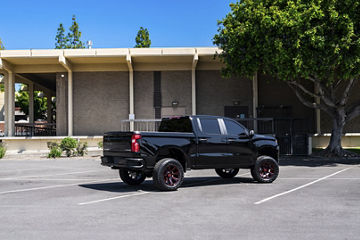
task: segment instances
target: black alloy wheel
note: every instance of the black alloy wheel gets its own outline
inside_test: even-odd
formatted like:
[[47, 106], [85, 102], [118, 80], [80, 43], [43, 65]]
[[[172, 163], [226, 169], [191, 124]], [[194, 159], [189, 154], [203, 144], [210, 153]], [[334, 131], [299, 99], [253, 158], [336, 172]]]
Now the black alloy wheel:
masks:
[[154, 169], [153, 174], [153, 179], [155, 186], [161, 190], [170, 191], [174, 191], [178, 189], [181, 185], [183, 181], [184, 175], [184, 171], [182, 166], [180, 162], [175, 159], [170, 158], [166, 158], [157, 162]]
[[261, 183], [270, 183], [274, 181], [278, 176], [279, 172], [279, 168], [278, 163], [276, 160], [269, 156], [259, 156], [256, 161], [255, 165], [251, 168], [251, 174], [254, 179], [255, 180]]
[[120, 179], [121, 177], [122, 181], [129, 185], [138, 185], [145, 181], [146, 176], [145, 173], [144, 173], [140, 171], [130, 170], [125, 168], [121, 168], [119, 171]]
[[225, 178], [232, 178], [238, 174], [239, 170], [239, 168], [219, 168], [214, 170], [216, 171], [216, 172], [220, 177]]

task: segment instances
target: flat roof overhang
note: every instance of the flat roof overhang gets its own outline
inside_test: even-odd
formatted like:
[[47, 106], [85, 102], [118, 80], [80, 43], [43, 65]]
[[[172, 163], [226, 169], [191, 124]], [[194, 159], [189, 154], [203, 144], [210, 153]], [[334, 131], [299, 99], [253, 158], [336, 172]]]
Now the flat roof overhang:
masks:
[[215, 54], [222, 51], [216, 47], [202, 48], [120, 48], [98, 49], [58, 49], [36, 50], [0, 50], [0, 58], [4, 60], [13, 67], [14, 72], [19, 73], [39, 73], [66, 72], [66, 70], [59, 62], [59, 57], [62, 56], [72, 65], [74, 72], [89, 71], [128, 71], [127, 58], [129, 55], [135, 71], [173, 70], [191, 70], [192, 65], [195, 54], [199, 57], [197, 69], [219, 69], [223, 66], [217, 59], [213, 59]]

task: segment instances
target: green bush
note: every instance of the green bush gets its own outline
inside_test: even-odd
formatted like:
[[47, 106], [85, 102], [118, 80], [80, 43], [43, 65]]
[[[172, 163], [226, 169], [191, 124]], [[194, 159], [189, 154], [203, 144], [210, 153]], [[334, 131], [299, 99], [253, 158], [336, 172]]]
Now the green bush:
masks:
[[62, 152], [60, 148], [58, 147], [52, 147], [51, 146], [50, 151], [48, 155], [48, 158], [54, 158], [61, 157]]
[[103, 141], [99, 141], [101, 142], [98, 142], [98, 148], [103, 149]]
[[82, 145], [79, 141], [76, 148], [76, 155], [79, 156], [83, 156], [87, 154], [87, 149], [88, 145], [87, 142], [84, 142]]
[[50, 151], [48, 155], [48, 158], [54, 158], [61, 157], [62, 151], [58, 143], [54, 142], [47, 142], [47, 145]]
[[3, 158], [5, 156], [6, 150], [5, 146], [1, 143], [0, 146], [0, 158]]
[[62, 151], [65, 151], [67, 157], [69, 157], [73, 155], [75, 155], [75, 149], [76, 149], [78, 145], [77, 140], [70, 137], [63, 138], [60, 144], [60, 147]]

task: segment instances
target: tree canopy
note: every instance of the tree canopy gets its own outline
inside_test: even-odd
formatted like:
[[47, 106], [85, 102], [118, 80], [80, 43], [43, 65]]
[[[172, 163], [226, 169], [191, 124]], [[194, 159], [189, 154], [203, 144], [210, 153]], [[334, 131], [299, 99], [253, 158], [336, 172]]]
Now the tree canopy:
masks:
[[62, 49], [66, 48], [67, 43], [67, 39], [65, 35], [65, 30], [62, 23], [60, 23], [55, 40], [56, 40], [55, 47], [57, 49]]
[[[231, 5], [231, 11], [219, 24], [218, 34], [214, 36], [214, 43], [224, 50], [219, 56], [225, 64], [224, 75], [229, 76], [233, 75], [252, 76], [256, 72], [267, 74], [284, 81], [292, 88], [299, 99], [305, 106], [321, 109], [331, 116], [334, 126], [328, 150], [337, 155], [341, 154], [341, 135], [344, 124], [360, 114], [360, 103], [348, 104], [349, 94], [360, 77], [360, 2], [351, 0], [243, 0]], [[305, 87], [304, 81], [310, 81], [317, 87], [318, 93]], [[320, 99], [320, 103], [314, 103], [316, 98]]]
[[151, 41], [149, 37], [149, 32], [147, 28], [140, 27], [140, 28], [135, 39], [136, 43], [135, 48], [149, 48], [151, 44]]
[[79, 24], [77, 23], [75, 15], [73, 15], [72, 20], [72, 25], [69, 29], [69, 31], [65, 37], [65, 30], [63, 25], [61, 22], [57, 30], [57, 34], [55, 38], [55, 48], [58, 49], [70, 49], [85, 48], [85, 44], [81, 41], [81, 37], [82, 33], [79, 30]]
[[[34, 91], [34, 119], [46, 119], [47, 103], [47, 98], [45, 97], [40, 97], [38, 96], [40, 92], [41, 91]], [[16, 105], [20, 107], [21, 109], [25, 114], [25, 115], [29, 115], [29, 92], [25, 90], [19, 90], [15, 95], [15, 97]]]
[[5, 48], [1, 39], [0, 37], [0, 50], [4, 50]]

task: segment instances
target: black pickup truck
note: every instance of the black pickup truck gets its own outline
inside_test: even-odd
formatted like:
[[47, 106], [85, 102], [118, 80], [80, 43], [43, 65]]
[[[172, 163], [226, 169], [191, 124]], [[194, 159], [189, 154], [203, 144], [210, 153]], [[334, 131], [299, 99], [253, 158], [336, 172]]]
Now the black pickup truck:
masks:
[[278, 160], [279, 148], [275, 137], [255, 134], [253, 130], [249, 131], [242, 125], [233, 119], [214, 116], [190, 116], [176, 118], [162, 119], [158, 132], [109, 132], [104, 134], [103, 143], [103, 155], [101, 159], [101, 164], [118, 170], [122, 180], [129, 185], [137, 185], [142, 183], [146, 177], [153, 177], [154, 184], [161, 190], [175, 190], [182, 184], [185, 170], [193, 169], [214, 169], [221, 178], [233, 178], [241, 168], [251, 169], [252, 178], [261, 183], [271, 183], [276, 179], [279, 173]]

